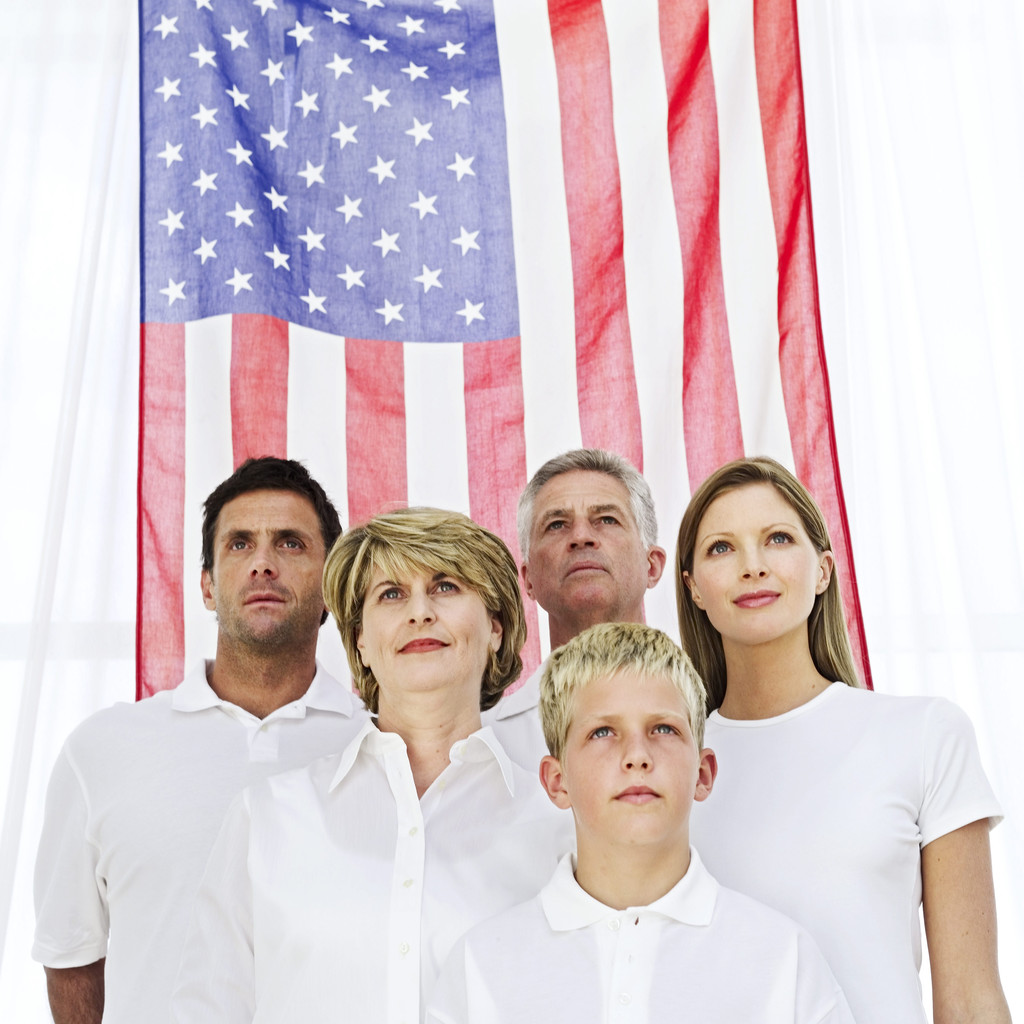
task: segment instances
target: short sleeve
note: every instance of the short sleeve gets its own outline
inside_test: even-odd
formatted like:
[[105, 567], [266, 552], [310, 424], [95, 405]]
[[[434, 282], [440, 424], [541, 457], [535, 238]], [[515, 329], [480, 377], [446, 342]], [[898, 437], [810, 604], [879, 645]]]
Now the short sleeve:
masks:
[[250, 830], [249, 790], [237, 795], [230, 806], [211, 852], [195, 902], [171, 1007], [171, 1020], [183, 1024], [250, 1024], [256, 1011], [252, 889], [247, 868]]
[[929, 705], [925, 730], [922, 768], [924, 788], [919, 820], [922, 847], [938, 838], [979, 819], [988, 818], [992, 827], [1002, 819], [1002, 811], [982, 767], [973, 726], [965, 713], [953, 703], [943, 699], [934, 699]]
[[105, 883], [99, 872], [99, 849], [89, 834], [89, 804], [83, 783], [65, 744], [54, 766], [47, 793], [43, 827], [37, 856], [34, 883], [36, 929], [32, 957], [48, 967], [65, 968], [85, 966], [106, 956], [109, 918]]

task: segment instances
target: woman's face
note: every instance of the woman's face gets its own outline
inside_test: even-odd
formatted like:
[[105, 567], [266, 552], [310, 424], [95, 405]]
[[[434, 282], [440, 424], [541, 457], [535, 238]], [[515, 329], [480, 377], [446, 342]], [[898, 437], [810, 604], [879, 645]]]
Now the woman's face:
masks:
[[462, 690], [473, 707], [478, 709], [481, 683], [491, 650], [499, 650], [503, 630], [497, 616], [491, 614], [478, 594], [454, 576], [413, 569], [395, 578], [381, 570], [375, 571], [363, 603], [362, 626], [356, 642], [363, 664], [372, 670], [384, 699], [404, 693], [456, 688]]
[[698, 526], [691, 573], [685, 575], [694, 602], [706, 612], [713, 627], [720, 633], [727, 651], [730, 644], [753, 645], [770, 642], [800, 631], [806, 639], [806, 624], [816, 596], [827, 588], [834, 562], [831, 552], [818, 552], [806, 533], [798, 513], [771, 484], [757, 483], [731, 490], [717, 497], [708, 507]]

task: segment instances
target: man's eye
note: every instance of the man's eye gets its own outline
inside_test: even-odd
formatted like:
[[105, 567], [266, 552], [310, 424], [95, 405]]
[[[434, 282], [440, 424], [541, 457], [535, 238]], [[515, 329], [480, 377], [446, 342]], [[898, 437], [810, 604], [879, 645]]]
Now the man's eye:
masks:
[[246, 546], [246, 542], [241, 539], [237, 539], [232, 541], [230, 545], [230, 550], [243, 550]]
[[303, 546], [300, 541], [294, 538], [288, 538], [283, 542], [283, 546], [290, 549], [299, 549]]
[[546, 527], [547, 531], [559, 530], [565, 527], [565, 520], [550, 520]]
[[614, 515], [602, 515], [598, 521], [603, 525], [618, 525], [619, 521]]

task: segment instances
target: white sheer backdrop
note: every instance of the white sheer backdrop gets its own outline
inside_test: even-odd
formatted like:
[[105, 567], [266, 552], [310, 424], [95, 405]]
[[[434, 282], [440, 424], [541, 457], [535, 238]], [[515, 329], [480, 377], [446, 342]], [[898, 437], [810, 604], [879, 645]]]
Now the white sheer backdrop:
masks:
[[[876, 687], [887, 692], [943, 694], [961, 702], [976, 722], [984, 758], [1009, 817], [994, 833], [1003, 974], [1011, 1005], [1024, 1014], [1024, 886], [1021, 882], [1024, 756], [1015, 726], [1024, 701], [1024, 428], [1017, 394], [1024, 383], [1024, 334], [1010, 305], [1024, 281], [1024, 82], [1024, 26], [1018, 0], [859, 0], [805, 0], [800, 15], [822, 303], [842, 464]], [[63, 737], [84, 715], [116, 699], [133, 699], [137, 341], [135, 8], [130, 0], [53, 0], [45, 6], [0, 0], [0, 32], [10, 43], [0, 70], [0, 135], [6, 146], [0, 177], [0, 285], [8, 328], [0, 353], [0, 470], [6, 575], [0, 591], [0, 1020], [47, 1021], [42, 970], [31, 963], [31, 872], [47, 776]]]

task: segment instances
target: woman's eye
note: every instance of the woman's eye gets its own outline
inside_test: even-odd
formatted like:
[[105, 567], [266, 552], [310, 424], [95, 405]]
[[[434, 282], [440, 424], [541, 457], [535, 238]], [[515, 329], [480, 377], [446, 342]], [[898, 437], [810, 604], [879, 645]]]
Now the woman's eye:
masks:
[[716, 555], [725, 553], [730, 549], [727, 543], [723, 541], [717, 541], [709, 546], [708, 553], [710, 555]]
[[769, 539], [772, 544], [784, 544], [792, 542], [792, 537], [788, 534], [782, 531], [776, 531], [771, 534]]
[[394, 587], [390, 587], [381, 592], [380, 596], [382, 600], [393, 600], [400, 597], [400, 590]]
[[457, 584], [450, 580], [443, 580], [438, 582], [437, 589], [441, 592], [457, 592], [459, 588]]

